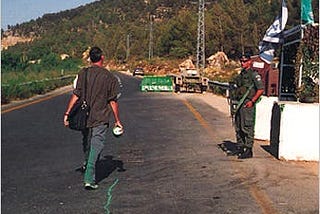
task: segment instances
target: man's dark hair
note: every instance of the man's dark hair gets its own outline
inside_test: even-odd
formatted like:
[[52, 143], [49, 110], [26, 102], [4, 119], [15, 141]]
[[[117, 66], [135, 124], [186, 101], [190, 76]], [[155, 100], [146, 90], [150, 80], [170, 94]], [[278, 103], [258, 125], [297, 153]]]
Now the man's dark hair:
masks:
[[91, 62], [96, 63], [94, 62], [98, 62], [101, 59], [102, 55], [102, 50], [98, 47], [92, 47], [89, 53], [90, 58]]

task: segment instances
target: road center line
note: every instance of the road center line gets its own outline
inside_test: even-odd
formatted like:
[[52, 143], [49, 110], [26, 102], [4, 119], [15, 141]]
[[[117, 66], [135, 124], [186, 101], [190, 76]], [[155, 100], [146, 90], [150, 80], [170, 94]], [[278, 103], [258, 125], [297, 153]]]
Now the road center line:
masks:
[[207, 131], [211, 137], [214, 137], [214, 134], [210, 126], [210, 125], [202, 116], [191, 104], [190, 102], [189, 102], [185, 99], [182, 100], [182, 101], [193, 114], [194, 116], [199, 122]]
[[[272, 202], [266, 193], [262, 190], [254, 183], [247, 186], [251, 195], [260, 207], [262, 211], [263, 214], [276, 214], [278, 213], [274, 207]], [[208, 134], [212, 137], [214, 136], [214, 133], [210, 125], [202, 116], [192, 105], [192, 104], [185, 99], [182, 100], [182, 101], [192, 113], [202, 126], [203, 127], [207, 130]], [[246, 174], [242, 173], [240, 178], [243, 182], [248, 180]]]

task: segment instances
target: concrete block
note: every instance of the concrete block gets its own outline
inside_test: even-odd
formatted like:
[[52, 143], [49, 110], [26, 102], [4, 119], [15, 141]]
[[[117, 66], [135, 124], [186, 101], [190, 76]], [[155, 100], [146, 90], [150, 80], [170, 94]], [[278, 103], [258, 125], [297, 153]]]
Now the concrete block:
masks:
[[279, 159], [292, 160], [315, 161], [319, 161], [319, 103], [311, 104], [299, 103], [279, 102], [278, 104], [281, 110], [280, 124], [279, 145]]
[[260, 101], [256, 104], [255, 128], [255, 139], [264, 140], [270, 140], [271, 121], [272, 111], [273, 106], [275, 102], [278, 102], [278, 97], [272, 97], [262, 96]]

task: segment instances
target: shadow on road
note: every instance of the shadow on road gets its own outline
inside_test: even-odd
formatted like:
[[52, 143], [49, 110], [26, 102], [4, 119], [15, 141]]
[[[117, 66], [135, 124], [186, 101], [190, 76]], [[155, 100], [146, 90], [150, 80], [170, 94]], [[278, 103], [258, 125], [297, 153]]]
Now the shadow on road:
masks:
[[236, 153], [238, 151], [237, 146], [239, 144], [229, 141], [223, 141], [223, 143], [219, 144], [218, 145], [219, 148], [223, 150], [226, 154], [227, 155], [232, 155]]
[[266, 151], [276, 158], [278, 159], [279, 147], [280, 126], [281, 116], [281, 107], [276, 103], [274, 103], [272, 110], [271, 121], [270, 140], [270, 145], [262, 145], [261, 147]]
[[123, 162], [120, 160], [114, 160], [112, 156], [105, 155], [104, 158], [98, 161], [96, 167], [96, 182], [99, 182], [104, 179], [108, 177], [112, 172], [118, 168], [117, 172], [122, 172], [126, 171], [123, 166]]
[[273, 156], [278, 159], [278, 147], [270, 145], [261, 145], [262, 148], [267, 152]]

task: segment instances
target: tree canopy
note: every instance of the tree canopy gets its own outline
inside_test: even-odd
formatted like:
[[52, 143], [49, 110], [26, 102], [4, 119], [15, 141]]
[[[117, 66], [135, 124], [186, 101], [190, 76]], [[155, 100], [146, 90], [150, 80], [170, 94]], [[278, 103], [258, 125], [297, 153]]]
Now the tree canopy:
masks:
[[[122, 61], [126, 59], [128, 44], [130, 49], [130, 57], [138, 59], [147, 59], [150, 43], [154, 51], [153, 55], [158, 57], [181, 58], [196, 54], [198, 14], [198, 8], [197, 1], [181, 0], [172, 1], [164, 0], [153, 0], [146, 4], [144, 0], [102, 0], [70, 10], [57, 13], [47, 14], [36, 20], [8, 27], [12, 35], [35, 37], [31, 43], [18, 44], [2, 52], [1, 64], [4, 72], [13, 70], [17, 71], [31, 68], [29, 61], [41, 59], [42, 63], [46, 63], [48, 67], [57, 66], [56, 62], [61, 53], [70, 55], [70, 60], [82, 58], [82, 53], [90, 46], [100, 46], [104, 51], [107, 58]], [[205, 12], [205, 48], [207, 56], [219, 51], [223, 51], [231, 58], [237, 53], [249, 49], [256, 54], [258, 50], [258, 43], [262, 38], [266, 30], [272, 23], [280, 11], [280, 0], [212, 0], [207, 2]], [[300, 1], [296, 0], [287, 1], [289, 16], [287, 24], [288, 29], [300, 23]], [[318, 23], [319, 11], [319, 1], [313, 1], [314, 17]], [[150, 36], [152, 32], [152, 42]], [[152, 19], [152, 28], [150, 27]]]

